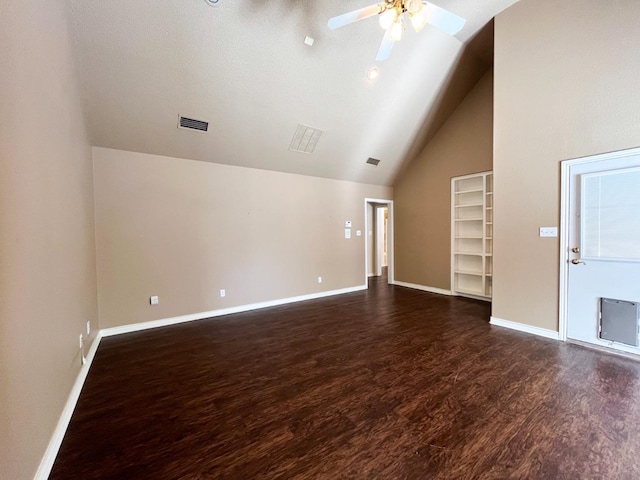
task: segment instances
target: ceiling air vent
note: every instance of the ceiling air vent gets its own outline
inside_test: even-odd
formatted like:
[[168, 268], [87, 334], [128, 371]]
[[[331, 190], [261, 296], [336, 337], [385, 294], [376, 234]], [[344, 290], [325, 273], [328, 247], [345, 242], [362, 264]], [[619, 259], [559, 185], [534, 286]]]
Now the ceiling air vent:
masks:
[[372, 165], [377, 166], [380, 162], [380, 160], [379, 159], [371, 158], [371, 157], [367, 159], [366, 163]]
[[194, 119], [181, 116], [179, 116], [179, 120], [178, 127], [179, 128], [194, 130], [202, 132], [208, 132], [208, 122]]
[[323, 131], [315, 128], [300, 124], [299, 124], [294, 134], [289, 150], [308, 154], [312, 154]]

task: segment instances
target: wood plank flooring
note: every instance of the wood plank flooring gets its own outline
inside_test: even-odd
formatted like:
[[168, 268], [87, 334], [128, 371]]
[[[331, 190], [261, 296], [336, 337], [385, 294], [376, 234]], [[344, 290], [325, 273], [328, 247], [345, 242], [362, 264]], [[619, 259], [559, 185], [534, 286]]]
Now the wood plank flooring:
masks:
[[367, 291], [102, 339], [50, 479], [490, 479], [640, 479], [640, 365], [634, 361], [488, 325], [490, 304], [462, 298], [453, 298], [392, 286], [375, 279]]

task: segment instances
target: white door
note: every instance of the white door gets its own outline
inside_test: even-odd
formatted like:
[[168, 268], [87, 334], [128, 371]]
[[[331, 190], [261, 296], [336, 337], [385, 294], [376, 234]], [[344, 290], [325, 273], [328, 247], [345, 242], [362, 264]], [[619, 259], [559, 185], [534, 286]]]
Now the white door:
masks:
[[638, 341], [638, 332], [634, 330], [635, 339], [623, 341], [607, 339], [607, 332], [601, 332], [600, 323], [601, 298], [619, 300], [618, 304], [630, 306], [635, 302], [640, 302], [640, 153], [636, 151], [633, 155], [615, 156], [601, 160], [577, 164], [569, 166], [569, 209], [568, 250], [566, 258], [568, 263], [567, 282], [567, 338], [632, 353], [640, 354], [640, 348], [631, 344]]

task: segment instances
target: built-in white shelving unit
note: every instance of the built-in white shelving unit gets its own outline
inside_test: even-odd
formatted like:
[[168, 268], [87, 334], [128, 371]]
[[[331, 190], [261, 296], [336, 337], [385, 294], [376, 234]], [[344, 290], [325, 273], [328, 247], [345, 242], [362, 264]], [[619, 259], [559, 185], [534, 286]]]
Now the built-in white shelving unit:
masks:
[[493, 217], [493, 172], [483, 172], [481, 173], [452, 178], [451, 193], [452, 197], [451, 234], [452, 257], [451, 262], [451, 288], [454, 294], [469, 296], [484, 299], [490, 299], [492, 294]]

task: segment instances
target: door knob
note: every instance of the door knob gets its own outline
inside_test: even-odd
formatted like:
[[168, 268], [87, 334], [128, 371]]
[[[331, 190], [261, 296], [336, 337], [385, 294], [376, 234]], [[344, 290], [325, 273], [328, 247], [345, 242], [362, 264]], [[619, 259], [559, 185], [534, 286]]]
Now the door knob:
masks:
[[580, 248], [578, 247], [574, 247], [570, 250], [574, 253], [578, 253], [580, 252]]
[[577, 258], [571, 260], [571, 263], [575, 265], [580, 264], [586, 264], [581, 259]]

